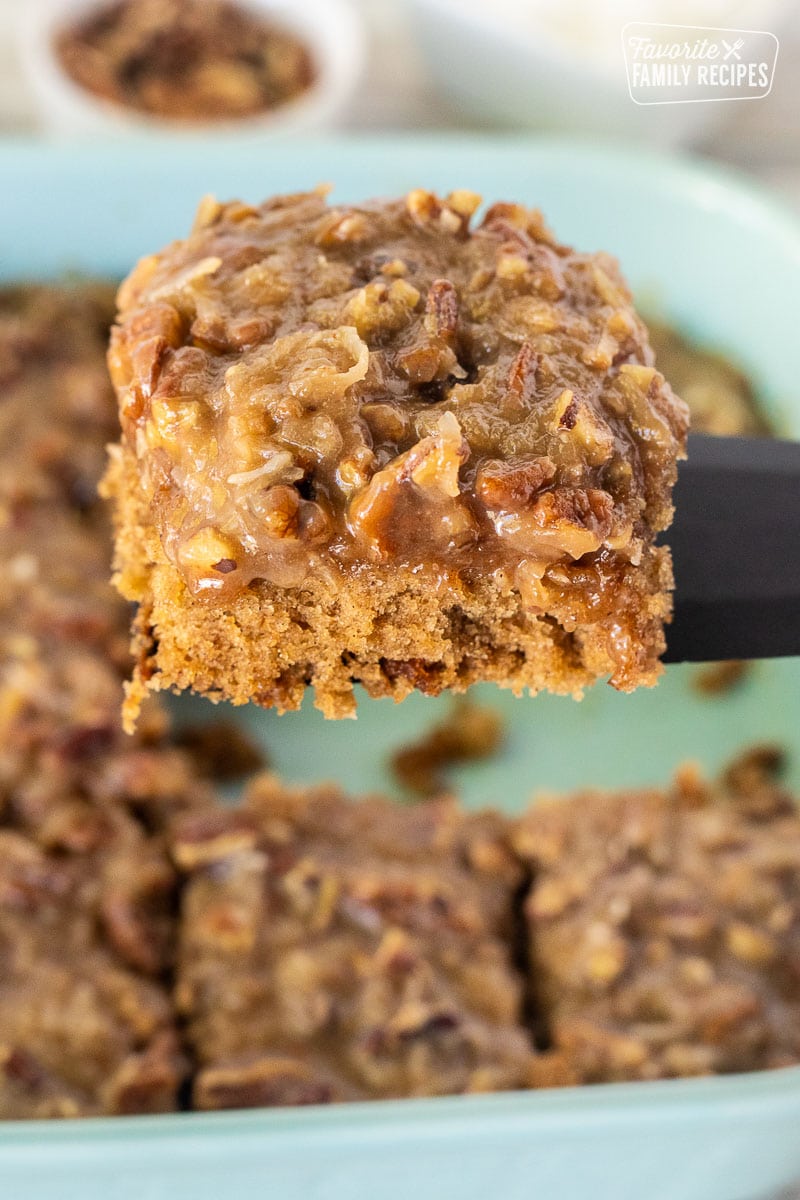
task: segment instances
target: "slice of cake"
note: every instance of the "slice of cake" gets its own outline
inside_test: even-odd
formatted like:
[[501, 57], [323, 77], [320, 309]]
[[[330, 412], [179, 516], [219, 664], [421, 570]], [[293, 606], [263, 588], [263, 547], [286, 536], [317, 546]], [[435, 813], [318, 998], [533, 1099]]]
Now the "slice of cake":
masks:
[[603, 254], [580, 254], [556, 242], [533, 210], [497, 202], [475, 223], [478, 196], [456, 191], [444, 201], [419, 189], [398, 201], [329, 207], [322, 192], [274, 198], [257, 207], [204, 201], [191, 236], [140, 262], [121, 289], [110, 359], [124, 431], [106, 482], [116, 504], [118, 586], [139, 606], [135, 629], [137, 666], [126, 715], [131, 722], [144, 689], [190, 688], [214, 698], [296, 709], [308, 685], [328, 717], [352, 716], [356, 681], [374, 696], [461, 690], [481, 679], [512, 688], [576, 694], [602, 675], [623, 691], [655, 682], [672, 582], [669, 551], [653, 544], [672, 516], [671, 492], [686, 433], [687, 411], [655, 369], [646, 334], [614, 260]]
[[178, 820], [173, 855], [187, 874], [182, 896], [176, 998], [196, 1064], [192, 1103], [200, 1109], [311, 1103], [500, 1090], [526, 1085], [533, 1051], [522, 1023], [522, 982], [512, 963], [512, 910], [522, 871], [505, 844], [502, 820], [490, 815], [467, 815], [447, 801], [405, 808], [377, 798], [353, 803], [330, 787], [301, 791], [284, 788], [271, 776], [253, 783], [244, 810], [186, 815]]
[[47, 851], [22, 831], [0, 829], [0, 1118], [57, 1117], [170, 1111], [177, 1106], [178, 1088], [188, 1068], [180, 1052], [170, 996], [159, 976], [171, 960], [175, 877], [162, 846], [146, 837], [119, 808], [94, 813], [93, 822], [65, 806], [60, 811], [62, 831], [69, 825], [79, 844], [72, 850]]
[[0, 403], [6, 436], [0, 439], [0, 548], [4, 565], [0, 586], [0, 821], [30, 833], [49, 847], [76, 848], [82, 819], [91, 828], [99, 810], [116, 806], [134, 815], [146, 830], [160, 830], [175, 809], [208, 803], [210, 792], [193, 755], [174, 745], [164, 711], [152, 701], [135, 740], [123, 734], [119, 716], [123, 679], [130, 669], [128, 646], [129, 610], [108, 582], [112, 538], [105, 506], [97, 497], [97, 485], [105, 465], [105, 447], [116, 425], [115, 403], [105, 364], [108, 331], [113, 314], [113, 292], [107, 285], [88, 283], [69, 285], [26, 285], [0, 290]]
[[12, 1119], [154, 1112], [174, 1109], [188, 1066], [181, 1053], [168, 980], [173, 958], [177, 880], [164, 844], [164, 829], [176, 810], [209, 803], [211, 792], [190, 755], [170, 742], [165, 713], [152, 703], [135, 739], [124, 736], [119, 717], [123, 675], [129, 667], [126, 606], [109, 585], [110, 529], [96, 490], [116, 412], [103, 357], [113, 308], [111, 291], [99, 284], [68, 286], [29, 285], [0, 290], [0, 400], [5, 436], [0, 439], [0, 545], [4, 566], [0, 589], [0, 1117]]
[[526, 901], [532, 981], [563, 1082], [604, 1082], [751, 1071], [797, 1063], [800, 1053], [800, 818], [790, 798], [770, 775], [772, 755], [755, 753], [734, 764], [720, 785], [707, 785], [690, 767], [681, 770], [671, 791], [588, 794], [538, 804], [518, 823], [514, 842], [533, 868], [535, 883]]

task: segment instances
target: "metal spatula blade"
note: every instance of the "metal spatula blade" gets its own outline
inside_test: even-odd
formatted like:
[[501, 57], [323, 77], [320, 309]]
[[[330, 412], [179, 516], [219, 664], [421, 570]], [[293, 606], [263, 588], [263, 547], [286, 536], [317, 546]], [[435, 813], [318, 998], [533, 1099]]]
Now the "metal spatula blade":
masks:
[[663, 538], [672, 548], [676, 584], [674, 620], [667, 630], [666, 662], [707, 661], [800, 655], [800, 443], [763, 438], [726, 438], [692, 434], [689, 439], [688, 461], [681, 464], [675, 494], [675, 520]]

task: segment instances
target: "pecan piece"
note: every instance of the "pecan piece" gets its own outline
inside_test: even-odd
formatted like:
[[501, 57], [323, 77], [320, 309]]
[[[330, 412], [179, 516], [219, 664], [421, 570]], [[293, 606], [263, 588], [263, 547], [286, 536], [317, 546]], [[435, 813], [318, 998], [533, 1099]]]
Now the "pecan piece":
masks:
[[412, 383], [420, 385], [447, 380], [450, 376], [454, 379], [466, 378], [466, 374], [460, 366], [454, 352], [441, 339], [436, 342], [420, 342], [397, 353], [395, 359], [397, 366]]
[[183, 542], [179, 549], [178, 556], [181, 566], [192, 578], [191, 588], [194, 593], [218, 589], [222, 586], [223, 576], [232, 573], [230, 568], [220, 571], [218, 565], [223, 562], [232, 562], [236, 565], [242, 549], [227, 535], [212, 526], [204, 526]]
[[4, 830], [0, 834], [0, 905], [23, 911], [32, 911], [44, 905], [62, 902], [69, 894], [74, 884], [74, 876], [64, 863], [43, 853], [36, 845], [23, 835]]
[[773, 744], [760, 744], [752, 747], [735, 758], [728, 766], [723, 777], [724, 784], [731, 792], [739, 811], [756, 820], [764, 819], [795, 811], [791, 794], [780, 784], [779, 777], [785, 768], [786, 756], [784, 748]]
[[599, 550], [611, 533], [614, 513], [613, 499], [606, 491], [594, 488], [587, 489], [560, 487], [552, 491], [541, 493], [534, 504], [517, 512], [497, 512], [492, 518], [498, 534], [544, 565], [566, 557], [576, 560], [586, 554]]
[[459, 472], [468, 455], [468, 448], [455, 415], [447, 411], [440, 417], [434, 434], [423, 438], [414, 446], [375, 474], [366, 488], [351, 501], [348, 518], [352, 531], [363, 537], [376, 555], [382, 557], [399, 552], [419, 553], [419, 526], [424, 521], [427, 537], [433, 546], [456, 546], [465, 544], [477, 535], [477, 527], [474, 518], [460, 497]]
[[57, 753], [66, 762], [80, 762], [93, 759], [110, 750], [116, 737], [116, 730], [110, 723], [89, 725], [78, 725], [65, 732], [58, 741]]
[[115, 1072], [104, 1089], [104, 1109], [114, 1115], [152, 1114], [173, 1111], [176, 1106], [178, 1087], [187, 1074], [187, 1065], [179, 1051], [174, 1033], [166, 1030], [158, 1034], [143, 1052], [129, 1055]]
[[424, 324], [427, 332], [448, 342], [452, 340], [456, 332], [458, 321], [458, 298], [454, 285], [448, 279], [437, 279], [432, 283], [427, 296]]
[[48, 1080], [48, 1074], [39, 1061], [27, 1049], [17, 1046], [0, 1045], [0, 1074], [24, 1089], [28, 1093], [42, 1092]]
[[463, 700], [455, 705], [447, 718], [432, 728], [428, 734], [417, 742], [404, 747], [391, 758], [393, 772], [402, 784], [421, 795], [429, 796], [444, 792], [446, 785], [444, 770], [452, 764], [489, 757], [499, 748], [503, 737], [503, 722], [495, 710]]
[[442, 690], [441, 676], [445, 668], [442, 662], [427, 662], [418, 658], [411, 658], [406, 660], [382, 659], [380, 664], [382, 671], [390, 681], [394, 682], [399, 679], [407, 680], [411, 686], [419, 691], [424, 695], [438, 695]]
[[266, 762], [264, 751], [252, 741], [240, 727], [232, 722], [216, 721], [208, 724], [189, 726], [177, 731], [174, 736], [176, 744], [187, 751], [194, 766], [201, 775], [223, 782], [237, 779], [265, 766]]
[[552, 482], [556, 473], [555, 465], [549, 457], [542, 456], [511, 463], [490, 459], [480, 467], [476, 480], [476, 493], [489, 510], [514, 510], [527, 506], [541, 490]]
[[193, 1093], [195, 1107], [202, 1110], [216, 1110], [234, 1108], [288, 1106], [331, 1103], [336, 1097], [333, 1085], [314, 1076], [310, 1068], [295, 1058], [262, 1058], [253, 1063], [209, 1068], [200, 1072], [195, 1082]]
[[259, 515], [262, 517], [265, 529], [271, 536], [279, 539], [296, 538], [298, 533], [301, 499], [295, 487], [281, 484], [268, 489], [259, 499]]
[[542, 360], [542, 356], [534, 351], [530, 343], [525, 341], [521, 346], [510, 367], [507, 378], [507, 393], [522, 405], [534, 396], [539, 382], [539, 370]]
[[395, 1031], [398, 1038], [402, 1041], [413, 1041], [430, 1038], [458, 1029], [461, 1023], [460, 1015], [452, 1011], [443, 1009], [424, 1013], [420, 1013], [405, 1017], [405, 1023], [399, 1023]]
[[414, 224], [423, 229], [429, 228], [450, 234], [460, 234], [465, 231], [469, 218], [438, 198], [434, 193], [419, 189], [414, 189], [406, 196], [406, 209]]
[[778, 946], [774, 938], [762, 929], [740, 921], [732, 921], [724, 932], [727, 949], [740, 961], [757, 966], [763, 966], [777, 958]]
[[325, 248], [362, 241], [370, 234], [369, 226], [364, 214], [353, 210], [334, 210], [322, 220], [314, 239], [316, 245]]
[[171, 932], [170, 909], [173, 897], [174, 878], [172, 869], [165, 860], [154, 858], [148, 862], [132, 861], [125, 857], [121, 862], [111, 859], [107, 865], [100, 905], [100, 914], [107, 937], [116, 951], [126, 963], [145, 973], [154, 974], [163, 969], [169, 954]]
[[734, 1031], [746, 1022], [760, 1015], [762, 1007], [757, 995], [747, 987], [734, 984], [720, 984], [711, 994], [701, 1014], [699, 1029], [703, 1040], [717, 1045], [732, 1036]]
[[45, 815], [37, 835], [42, 845], [49, 849], [65, 850], [74, 854], [86, 854], [98, 849], [113, 838], [114, 828], [107, 815], [84, 800], [63, 801]]
[[529, 212], [521, 205], [509, 202], [500, 201], [492, 204], [487, 210], [480, 224], [480, 228], [497, 232], [526, 230], [529, 219]]
[[218, 809], [184, 815], [175, 825], [171, 849], [173, 859], [182, 870], [192, 870], [241, 852], [255, 849], [259, 832], [256, 823], [250, 815], [242, 811]]

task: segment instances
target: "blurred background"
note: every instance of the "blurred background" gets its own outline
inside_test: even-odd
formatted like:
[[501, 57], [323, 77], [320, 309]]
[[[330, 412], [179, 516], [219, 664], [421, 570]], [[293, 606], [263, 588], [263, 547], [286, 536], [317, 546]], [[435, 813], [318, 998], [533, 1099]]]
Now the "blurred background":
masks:
[[[689, 145], [697, 152], [732, 163], [760, 177], [800, 209], [800, 4], [770, 0], [610, 0], [603, 4], [577, 0], [385, 0], [353, 0], [350, 5], [363, 35], [363, 50], [340, 64], [344, 77], [335, 103], [308, 114], [304, 127], [334, 126], [346, 130], [407, 130], [566, 129], [602, 137], [637, 137], [647, 143], [664, 146]], [[670, 106], [669, 110], [636, 109], [627, 96], [619, 34], [629, 19], [765, 28], [779, 35], [780, 50], [772, 93], [757, 101]], [[42, 30], [35, 27], [43, 12], [70, 14], [85, 6], [70, 0], [0, 0], [0, 133], [34, 134], [48, 130], [47, 97], [37, 96], [37, 80], [42, 74]], [[312, 23], [326, 2], [283, 3], [275, 6], [291, 20], [293, 8]], [[340, 1], [327, 6], [334, 21], [319, 34], [332, 45], [338, 39]], [[60, 110], [63, 125], [66, 101], [50, 95], [50, 110]], [[21, 10], [28, 33], [20, 39]]]

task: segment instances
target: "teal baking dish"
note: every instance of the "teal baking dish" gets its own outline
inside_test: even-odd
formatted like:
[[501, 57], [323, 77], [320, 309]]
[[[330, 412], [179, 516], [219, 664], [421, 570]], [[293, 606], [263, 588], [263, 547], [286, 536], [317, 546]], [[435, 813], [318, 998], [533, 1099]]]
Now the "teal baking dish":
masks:
[[[252, 198], [332, 180], [342, 198], [395, 193], [419, 184], [447, 190], [457, 186], [540, 205], [562, 240], [615, 252], [644, 304], [730, 354], [757, 379], [763, 403], [780, 431], [800, 437], [800, 407], [793, 317], [800, 301], [800, 230], [792, 218], [758, 192], [723, 171], [616, 148], [552, 140], [382, 139], [371, 140], [186, 142], [60, 146], [13, 143], [0, 147], [1, 272], [5, 279], [49, 277], [71, 271], [119, 275], [141, 254], [184, 232], [202, 193]], [[363, 1196], [395, 1200], [476, 1200], [497, 1195], [509, 1200], [759, 1200], [800, 1180], [800, 1068], [736, 1077], [365, 1105], [0, 1126], [0, 1196], [15, 1200], [206, 1200], [260, 1196], [292, 1200], [345, 1200]], [[741, 689], [709, 702], [691, 688], [691, 669], [671, 667], [657, 690], [624, 697], [598, 687], [580, 705], [555, 697], [517, 700], [490, 690], [486, 696], [506, 714], [510, 734], [505, 754], [460, 776], [467, 803], [492, 802], [513, 812], [533, 790], [659, 782], [681, 758], [696, 758], [711, 770], [747, 740], [778, 740], [796, 753], [792, 782], [800, 785], [800, 659], [758, 664]], [[434, 720], [447, 701], [413, 697], [397, 708], [385, 701], [364, 703], [357, 725], [327, 723], [309, 706], [286, 717], [245, 709], [235, 716], [268, 746], [274, 764], [290, 779], [336, 778], [356, 792], [387, 786], [386, 753]], [[178, 716], [205, 710], [197, 701], [178, 704]]]

